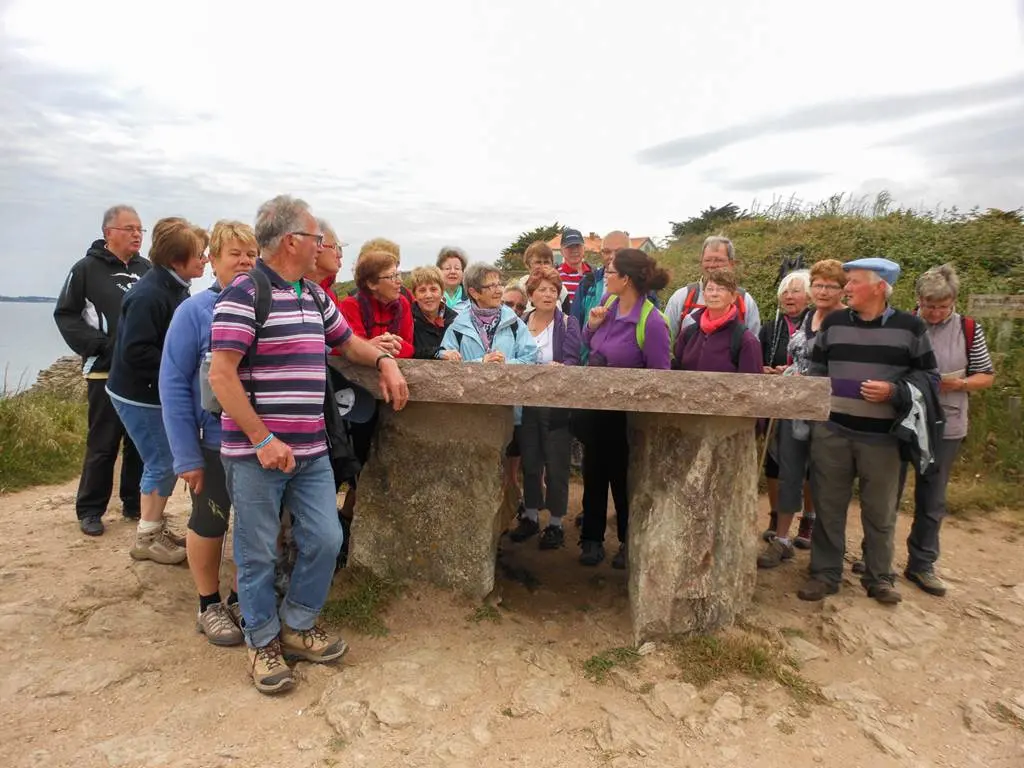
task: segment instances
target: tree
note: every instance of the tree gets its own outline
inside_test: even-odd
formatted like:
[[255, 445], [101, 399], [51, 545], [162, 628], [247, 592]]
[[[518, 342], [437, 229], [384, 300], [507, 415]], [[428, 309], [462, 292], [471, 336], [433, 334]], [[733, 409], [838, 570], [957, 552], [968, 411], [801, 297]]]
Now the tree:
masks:
[[508, 246], [501, 251], [501, 256], [495, 265], [504, 272], [525, 270], [525, 266], [522, 258], [528, 246], [535, 241], [540, 240], [545, 242], [562, 233], [564, 227], [557, 222], [548, 226], [541, 226], [529, 231], [524, 232]]
[[719, 207], [711, 206], [703, 211], [699, 216], [690, 218], [682, 222], [670, 222], [673, 236], [679, 238], [691, 234], [702, 234], [713, 230], [725, 224], [750, 217], [749, 213], [745, 210], [741, 211], [737, 206], [731, 203]]

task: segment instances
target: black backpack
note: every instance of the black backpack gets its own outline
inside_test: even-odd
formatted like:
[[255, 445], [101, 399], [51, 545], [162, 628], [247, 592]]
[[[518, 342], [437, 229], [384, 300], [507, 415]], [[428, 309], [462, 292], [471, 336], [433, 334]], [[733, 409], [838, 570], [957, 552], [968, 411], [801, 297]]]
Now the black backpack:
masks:
[[[730, 350], [730, 358], [733, 368], [738, 371], [741, 351], [746, 327], [738, 318], [732, 325], [731, 330], [729, 352]], [[682, 352], [690, 341], [699, 331], [699, 322], [703, 309], [693, 315], [694, 321], [683, 330], [680, 347], [679, 362], [681, 362]]]

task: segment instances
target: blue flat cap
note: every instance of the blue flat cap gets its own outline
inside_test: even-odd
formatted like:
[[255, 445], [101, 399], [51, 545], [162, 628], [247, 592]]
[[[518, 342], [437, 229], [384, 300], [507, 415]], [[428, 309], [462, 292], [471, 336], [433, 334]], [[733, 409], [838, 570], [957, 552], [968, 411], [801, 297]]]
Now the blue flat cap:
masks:
[[900, 265], [888, 259], [879, 257], [868, 257], [847, 262], [842, 265], [844, 271], [859, 270], [868, 270], [876, 273], [886, 282], [891, 285], [894, 284], [900, 275], [901, 269]]

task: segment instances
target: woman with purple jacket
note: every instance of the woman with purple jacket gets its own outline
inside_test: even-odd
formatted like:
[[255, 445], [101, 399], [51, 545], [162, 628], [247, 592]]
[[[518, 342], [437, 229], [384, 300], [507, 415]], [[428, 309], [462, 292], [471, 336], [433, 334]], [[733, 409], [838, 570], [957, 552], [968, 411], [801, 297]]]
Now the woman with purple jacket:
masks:
[[[589, 349], [587, 366], [657, 369], [669, 369], [671, 360], [670, 334], [667, 320], [647, 297], [651, 291], [659, 291], [668, 284], [669, 274], [651, 256], [638, 249], [623, 249], [616, 254], [604, 271], [606, 295], [589, 312], [583, 338]], [[611, 410], [591, 410], [573, 413], [580, 439], [584, 446], [583, 477], [584, 485], [580, 564], [594, 567], [605, 559], [604, 540], [606, 527], [609, 485], [615, 505], [619, 548], [611, 563], [613, 568], [627, 568], [628, 495], [627, 476], [629, 457], [626, 412]]]
[[[571, 441], [570, 410], [544, 407], [524, 407], [519, 435], [524, 481], [524, 510], [517, 527], [509, 534], [512, 541], [523, 542], [540, 531], [539, 512], [542, 507], [549, 511], [549, 523], [541, 532], [539, 548], [545, 550], [557, 549], [564, 545], [563, 518], [567, 512], [568, 502]], [[558, 271], [549, 265], [533, 270], [526, 283], [526, 291], [533, 309], [522, 317], [538, 349], [537, 363], [552, 365], [579, 365], [581, 344], [581, 331], [577, 320], [563, 313], [558, 305], [563, 285]]]
[[674, 356], [678, 368], [691, 371], [762, 374], [762, 354], [760, 342], [739, 320], [735, 303], [738, 287], [734, 272], [725, 270], [714, 270], [708, 276], [704, 291], [706, 307], [694, 311], [691, 316], [693, 323], [684, 324], [675, 345]]

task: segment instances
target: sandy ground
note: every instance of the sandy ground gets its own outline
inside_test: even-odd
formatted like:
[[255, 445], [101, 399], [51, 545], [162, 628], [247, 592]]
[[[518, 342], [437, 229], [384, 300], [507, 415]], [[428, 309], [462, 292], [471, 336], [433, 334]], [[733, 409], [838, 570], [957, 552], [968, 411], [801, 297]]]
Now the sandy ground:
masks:
[[[633, 671], [615, 671], [602, 684], [586, 679], [582, 664], [595, 653], [631, 643], [625, 572], [578, 567], [574, 545], [557, 552], [539, 552], [534, 541], [504, 547], [499, 621], [473, 621], [475, 605], [424, 585], [410, 585], [386, 612], [387, 637], [346, 634], [352, 650], [339, 666], [298, 665], [298, 688], [281, 698], [263, 697], [249, 684], [244, 650], [214, 648], [195, 632], [196, 601], [187, 568], [132, 562], [127, 554], [134, 526], [108, 512], [106, 536], [92, 540], [79, 534], [73, 511], [74, 483], [0, 497], [0, 525], [7, 548], [0, 570], [0, 766], [475, 766], [804, 766], [1024, 766], [1024, 565], [1021, 528], [1011, 517], [949, 522], [944, 533], [942, 572], [952, 586], [946, 599], [935, 599], [901, 582], [905, 603], [893, 610], [867, 599], [853, 579], [823, 604], [804, 604], [796, 598], [808, 555], [760, 577], [749, 623], [781, 629], [802, 663], [801, 673], [822, 687], [826, 701], [805, 705], [776, 683], [735, 676], [696, 690], [680, 679], [668, 647], [657, 645]], [[169, 507], [174, 526], [183, 530], [188, 501], [179, 493]]]

